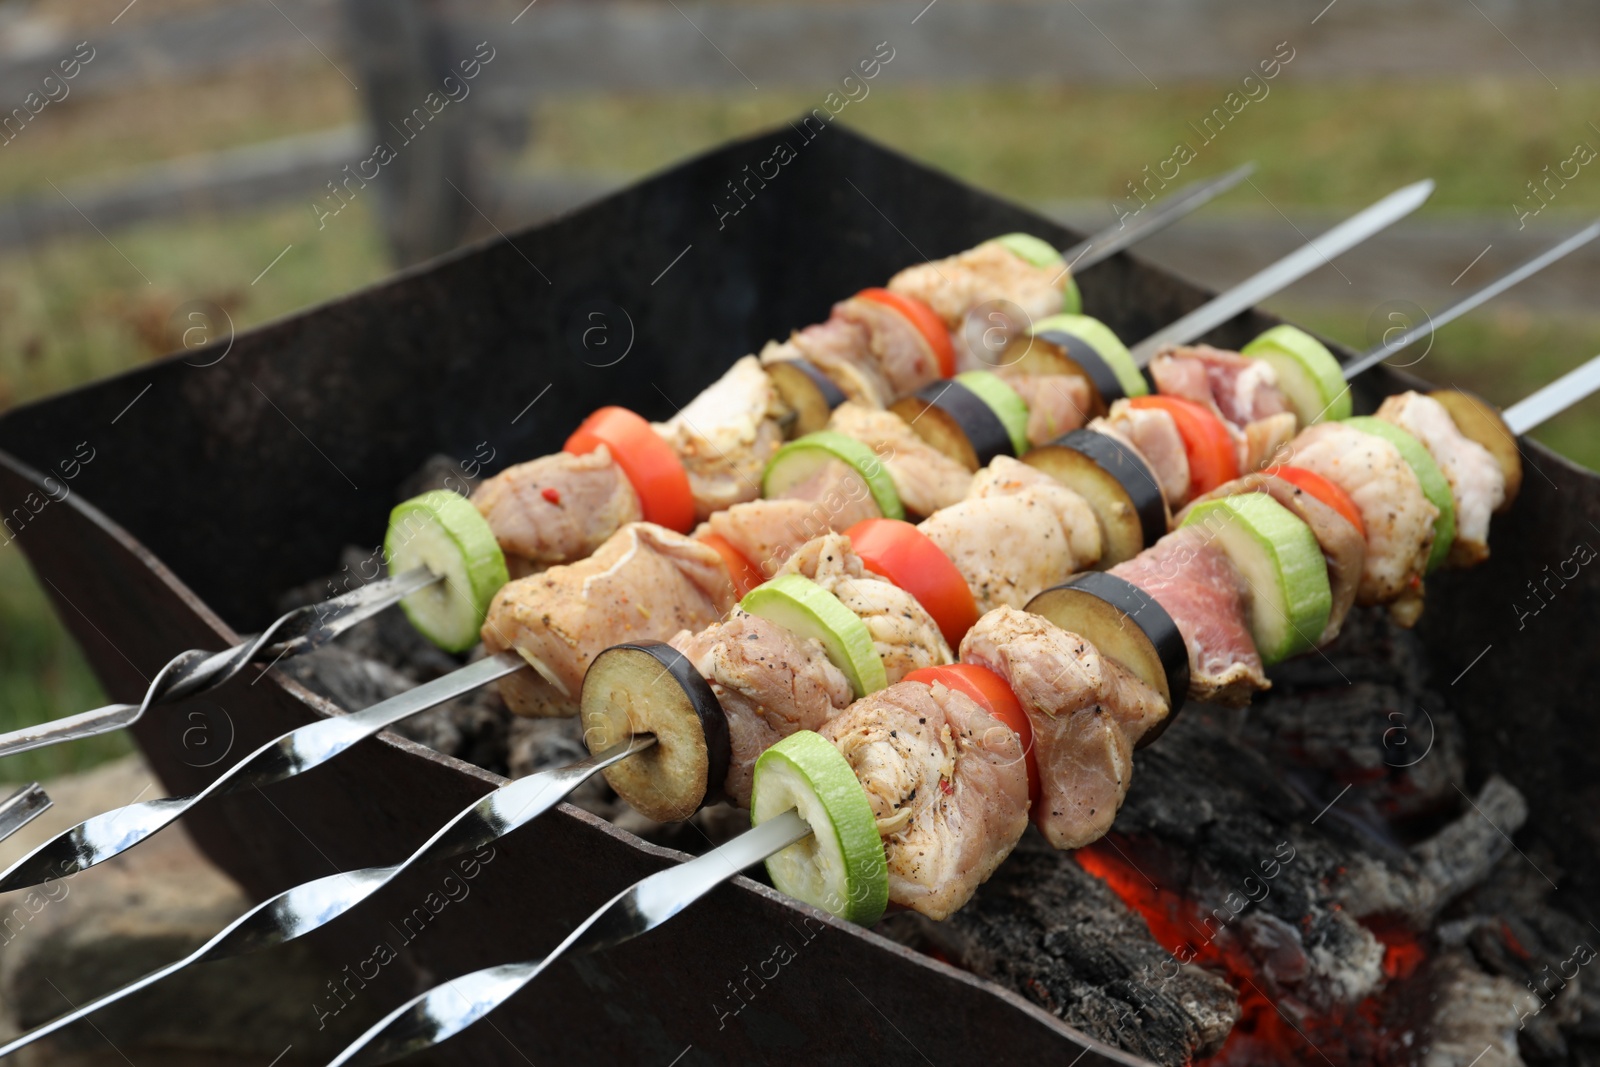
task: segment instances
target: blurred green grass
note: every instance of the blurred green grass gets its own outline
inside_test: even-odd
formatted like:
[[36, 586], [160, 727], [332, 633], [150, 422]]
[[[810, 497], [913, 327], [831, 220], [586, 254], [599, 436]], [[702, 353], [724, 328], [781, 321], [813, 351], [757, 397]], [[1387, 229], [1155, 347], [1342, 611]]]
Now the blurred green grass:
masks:
[[[244, 329], [384, 278], [390, 270], [369, 202], [358, 202], [324, 232], [308, 234], [308, 208], [294, 204], [226, 218], [203, 217], [118, 230], [115, 249], [94, 234], [0, 257], [0, 410], [139, 364], [164, 353], [167, 316], [187, 300], [210, 299]], [[1202, 151], [1187, 173], [1198, 177], [1253, 158], [1261, 165], [1254, 182], [1276, 205], [1347, 207], [1425, 173], [1441, 183], [1429, 207], [1510, 213], [1524, 182], [1571, 153], [1599, 84], [1571, 84], [1555, 95], [1541, 82], [1298, 86], [1285, 77]], [[894, 90], [888, 75], [840, 116], [848, 126], [1002, 195], [1030, 202], [1119, 196], [1144, 165], [1158, 163], [1230, 87], [1052, 88]], [[262, 94], [281, 80], [245, 70], [189, 98], [181, 123], [148, 123], [172, 91], [154, 90], [103, 104], [70, 102], [0, 177], [0, 196], [47, 190], [51, 176], [83, 177], [123, 165], [353, 122], [359, 110], [338, 76], [315, 64], [297, 72], [283, 93]], [[514, 164], [515, 171], [584, 170], [636, 175], [784, 121], [821, 102], [822, 92], [763, 91], [759, 94], [600, 96], [553, 101], [535, 109], [531, 146]], [[1446, 329], [1417, 371], [1433, 381], [1463, 385], [1506, 403], [1600, 349], [1600, 315], [1539, 316], [1502, 302]], [[0, 729], [84, 710], [105, 700], [15, 546], [0, 549]], [[21, 780], [80, 768], [127, 749], [119, 738], [107, 738], [0, 761], [0, 780]], [[1539, 432], [1540, 439], [1579, 462], [1600, 467], [1600, 401], [1591, 400]], [[1279, 307], [1306, 326], [1360, 344], [1370, 308]], [[1562, 210], [1600, 209], [1600, 180], [1578, 180], [1560, 194]], [[1229, 195], [1235, 207], [1267, 210], [1248, 186]], [[259, 283], [251, 280], [290, 243], [295, 245]]]

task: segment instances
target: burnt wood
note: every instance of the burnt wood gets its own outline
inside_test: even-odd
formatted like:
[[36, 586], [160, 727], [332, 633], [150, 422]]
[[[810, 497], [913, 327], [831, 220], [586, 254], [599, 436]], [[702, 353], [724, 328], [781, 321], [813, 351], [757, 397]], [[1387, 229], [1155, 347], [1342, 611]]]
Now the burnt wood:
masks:
[[[1025, 228], [1063, 247], [1080, 236], [832, 126], [810, 138], [791, 125], [720, 148], [565, 218], [434, 261], [375, 286], [232, 339], [17, 410], [0, 421], [0, 508], [110, 695], [135, 701], [149, 676], [179, 649], [222, 646], [265, 621], [284, 592], [327, 572], [347, 544], [377, 544], [398, 485], [436, 451], [497, 467], [556, 449], [581, 415], [604, 402], [626, 404], [653, 418], [668, 416], [737, 358], [800, 325], [823, 319], [833, 301], [922, 258], [951, 254], [1000, 232]], [[673, 1062], [731, 1062], [1016, 1063], [1136, 1061], [1093, 1043], [1014, 994], [813, 912], [742, 879], [647, 938], [597, 957], [566, 963], [446, 1051], [476, 1063]], [[1472, 783], [1497, 769], [1523, 790], [1535, 809], [1530, 825], [1559, 852], [1579, 903], [1600, 890], [1600, 745], [1582, 694], [1600, 691], [1600, 657], [1581, 654], [1594, 640], [1600, 567], [1585, 567], [1520, 630], [1509, 606], [1527, 581], [1571, 556], [1578, 541], [1600, 542], [1600, 486], [1593, 476], [1529, 443], [1530, 472], [1519, 504], [1496, 525], [1489, 566], [1432, 580], [1423, 633], [1441, 685], [1493, 645], [1449, 694], [1467, 723]], [[389, 735], [294, 781], [217, 800], [187, 821], [205, 851], [258, 897], [339, 868], [394, 861], [497, 778]], [[628, 882], [679, 857], [566, 807], [503, 844], [462, 903], [451, 905], [349, 1009], [374, 1019], [424, 974], [438, 977], [547, 950], [583, 915]], [[1082, 275], [1084, 305], [1125, 338], [1141, 337], [1203, 302], [1206, 293], [1124, 253]], [[277, 673], [254, 686], [247, 677], [206, 698], [232, 718], [236, 752], [337, 709]], [[424, 898], [432, 873], [418, 876], [314, 937], [331, 962], [356, 963]], [[155, 710], [134, 732], [170, 792], [191, 792], [214, 772], [184, 762], [184, 704]], [[728, 1020], [727, 984], [760, 967], [797, 928], [817, 931], [768, 988]], [[1277, 320], [1252, 312], [1208, 338], [1236, 345]], [[773, 179], [745, 181], [782, 141], [795, 153]], [[60, 469], [84, 441], [95, 457], [67, 484]], [[1380, 374], [1362, 384], [1360, 407], [1402, 383]], [[58, 498], [42, 507], [42, 473]]]

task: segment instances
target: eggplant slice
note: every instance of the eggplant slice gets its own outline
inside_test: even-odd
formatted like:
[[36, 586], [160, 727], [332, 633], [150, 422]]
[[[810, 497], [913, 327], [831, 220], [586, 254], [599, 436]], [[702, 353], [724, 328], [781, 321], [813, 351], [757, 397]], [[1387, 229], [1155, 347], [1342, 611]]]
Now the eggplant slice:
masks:
[[1062, 369], [1060, 373], [1076, 373], [1087, 379], [1093, 387], [1093, 396], [1091, 400], [1091, 416], [1104, 416], [1111, 404], [1125, 396], [1125, 391], [1115, 373], [1099, 352], [1083, 339], [1063, 330], [1044, 329], [1031, 338], [1047, 347], [1046, 351], [1052, 350]]
[[584, 677], [580, 707], [585, 743], [591, 753], [608, 749], [634, 736], [650, 733], [658, 740], [654, 746], [609, 767], [603, 773], [613, 790], [639, 813], [660, 823], [685, 820], [703, 805], [720, 799], [731, 761], [731, 742], [726, 717], [709, 683], [680, 652], [663, 642], [616, 645], [597, 655]]
[[1115, 438], [1092, 430], [1074, 430], [1052, 444], [1029, 451], [1022, 461], [1048, 474], [1083, 497], [1099, 519], [1102, 530], [1103, 552], [1097, 567], [1104, 570], [1133, 557], [1164, 535], [1170, 527], [1170, 514], [1156, 478], [1144, 461], [1131, 449]]
[[1015, 451], [1012, 439], [1004, 423], [990, 406], [968, 387], [953, 379], [932, 382], [913, 396], [897, 401], [890, 409], [906, 421], [916, 433], [932, 446], [975, 472], [986, 466], [997, 456], [1013, 456]]
[[788, 436], [797, 437], [825, 429], [834, 409], [845, 402], [846, 396], [840, 388], [808, 359], [776, 360], [764, 367], [782, 401], [795, 416], [794, 424], [788, 430]]
[[1024, 609], [1088, 640], [1101, 654], [1116, 660], [1167, 700], [1169, 709], [1166, 717], [1139, 740], [1138, 748], [1151, 744], [1170, 724], [1185, 703], [1190, 681], [1190, 664], [1186, 644], [1174, 621], [1156, 600], [1126, 580], [1104, 572], [1084, 572], [1035, 596]]

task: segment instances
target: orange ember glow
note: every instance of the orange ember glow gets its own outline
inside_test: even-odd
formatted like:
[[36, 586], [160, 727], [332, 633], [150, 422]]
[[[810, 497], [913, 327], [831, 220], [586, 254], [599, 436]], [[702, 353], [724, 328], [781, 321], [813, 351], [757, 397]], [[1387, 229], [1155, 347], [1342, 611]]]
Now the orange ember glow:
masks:
[[[1412, 1063], [1419, 1048], [1418, 1035], [1406, 1029], [1401, 1008], [1383, 993], [1335, 1013], [1319, 1016], [1287, 997], [1271, 998], [1272, 982], [1221, 918], [1228, 911], [1211, 912], [1182, 893], [1154, 884], [1134, 867], [1109, 840], [1077, 851], [1076, 859], [1085, 870], [1103, 880], [1114, 893], [1145, 920], [1155, 940], [1180, 962], [1200, 966], [1225, 978], [1235, 989], [1242, 1014], [1222, 1050], [1203, 1062], [1209, 1067], [1243, 1067], [1309, 1062], [1335, 1065]], [[1427, 955], [1416, 934], [1398, 924], [1378, 921], [1366, 925], [1386, 948], [1383, 968], [1392, 988], [1415, 975]]]

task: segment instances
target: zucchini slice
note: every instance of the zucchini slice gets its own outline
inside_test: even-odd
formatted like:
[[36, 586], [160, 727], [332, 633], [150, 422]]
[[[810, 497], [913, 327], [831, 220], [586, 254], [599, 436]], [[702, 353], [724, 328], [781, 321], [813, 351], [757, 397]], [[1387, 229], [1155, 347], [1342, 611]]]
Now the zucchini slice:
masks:
[[1081, 293], [1075, 279], [1069, 270], [1062, 285], [1063, 301], [1063, 313], [1076, 315], [1081, 314], [1083, 305]]
[[913, 395], [891, 405], [890, 410], [901, 417], [927, 443], [973, 471], [979, 470], [1000, 455], [1016, 455], [1016, 446], [1009, 429], [996, 410], [966, 384], [953, 378], [931, 383]]
[[1203, 526], [1228, 556], [1245, 581], [1248, 621], [1257, 650], [1264, 664], [1271, 665], [1310, 648], [1326, 628], [1333, 603], [1325, 559], [1316, 538], [1307, 525], [1265, 493], [1248, 493], [1195, 504], [1181, 526]]
[[1049, 445], [1031, 450], [1022, 460], [1048, 474], [1086, 499], [1101, 525], [1103, 551], [1097, 568], [1105, 570], [1134, 556], [1164, 535], [1170, 526], [1170, 515], [1158, 482], [1144, 461], [1130, 448], [1112, 436], [1089, 430], [1074, 430]]
[[1027, 432], [1029, 409], [1019, 394], [997, 375], [986, 370], [973, 370], [960, 373], [954, 377], [988, 405], [1002, 423], [1010, 439], [1013, 456], [1021, 457], [1029, 448]]
[[1015, 232], [996, 237], [995, 241], [1031, 265], [1042, 268], [1062, 264], [1063, 260], [1058, 250], [1039, 237], [1023, 232]]
[[1173, 720], [1186, 702], [1190, 681], [1190, 662], [1185, 642], [1173, 619], [1153, 598], [1125, 579], [1103, 572], [1085, 572], [1035, 596], [1024, 610], [1042, 616], [1066, 631], [1081, 635], [1101, 653], [1117, 661], [1168, 701], [1167, 716], [1140, 739], [1139, 748], [1153, 742]]
[[820, 468], [833, 459], [843, 462], [859, 477], [884, 517], [903, 519], [905, 512], [892, 478], [872, 449], [865, 444], [837, 432], [824, 430], [806, 435], [782, 446], [769, 462], [763, 474], [762, 491], [765, 498], [781, 498], [817, 473]]
[[641, 733], [654, 734], [657, 744], [606, 768], [602, 773], [614, 791], [643, 816], [662, 823], [686, 819], [704, 804], [720, 799], [731, 761], [731, 743], [727, 719], [710, 685], [681, 653], [663, 642], [615, 645], [596, 656], [585, 675], [579, 704], [585, 743], [592, 754], [614, 747]]
[[1429, 396], [1441, 403], [1464, 436], [1483, 446], [1502, 468], [1505, 484], [1505, 498], [1495, 513], [1502, 513], [1509, 509], [1520, 489], [1523, 475], [1521, 459], [1515, 436], [1494, 407], [1475, 395], [1460, 390], [1446, 389], [1429, 392]]
[[447, 490], [435, 490], [403, 502], [392, 509], [384, 545], [389, 574], [398, 574], [422, 566], [443, 580], [405, 596], [400, 605], [415, 628], [436, 645], [450, 652], [463, 652], [475, 646], [494, 595], [510, 581], [505, 558], [487, 521], [467, 499]]
[[1346, 425], [1380, 437], [1392, 443], [1415, 473], [1425, 496], [1440, 511], [1434, 522], [1435, 535], [1427, 566], [1429, 574], [1439, 568], [1448, 556], [1455, 537], [1455, 503], [1448, 481], [1429, 451], [1414, 435], [1399, 426], [1374, 416], [1358, 416], [1344, 420]]
[[1129, 351], [1112, 330], [1096, 319], [1079, 314], [1061, 314], [1041, 319], [1032, 326], [1030, 334], [1034, 342], [1054, 346], [1060, 357], [1073, 363], [1095, 388], [1096, 414], [1103, 414], [1116, 399], [1149, 394], [1148, 382]]
[[800, 436], [823, 430], [828, 425], [833, 409], [845, 402], [846, 398], [842, 390], [818, 368], [807, 359], [776, 360], [764, 366], [781, 400], [796, 416], [791, 436]]
[[802, 730], [778, 742], [760, 755], [755, 766], [751, 808], [752, 826], [794, 809], [813, 830], [813, 835], [767, 858], [766, 868], [778, 891], [853, 922], [868, 926], [880, 919], [888, 904], [888, 878], [885, 851], [867, 795], [847, 760], [821, 734]]
[[1338, 361], [1320, 341], [1294, 326], [1281, 324], [1266, 331], [1241, 349], [1241, 354], [1264, 361], [1274, 368], [1280, 387], [1294, 408], [1302, 427], [1316, 422], [1349, 418], [1352, 411], [1351, 394]]
[[764, 618], [801, 638], [815, 638], [821, 642], [830, 660], [849, 680], [857, 698], [886, 687], [888, 683], [886, 671], [865, 623], [831, 593], [804, 576], [792, 573], [780, 575], [747, 594], [740, 603], [741, 610]]

